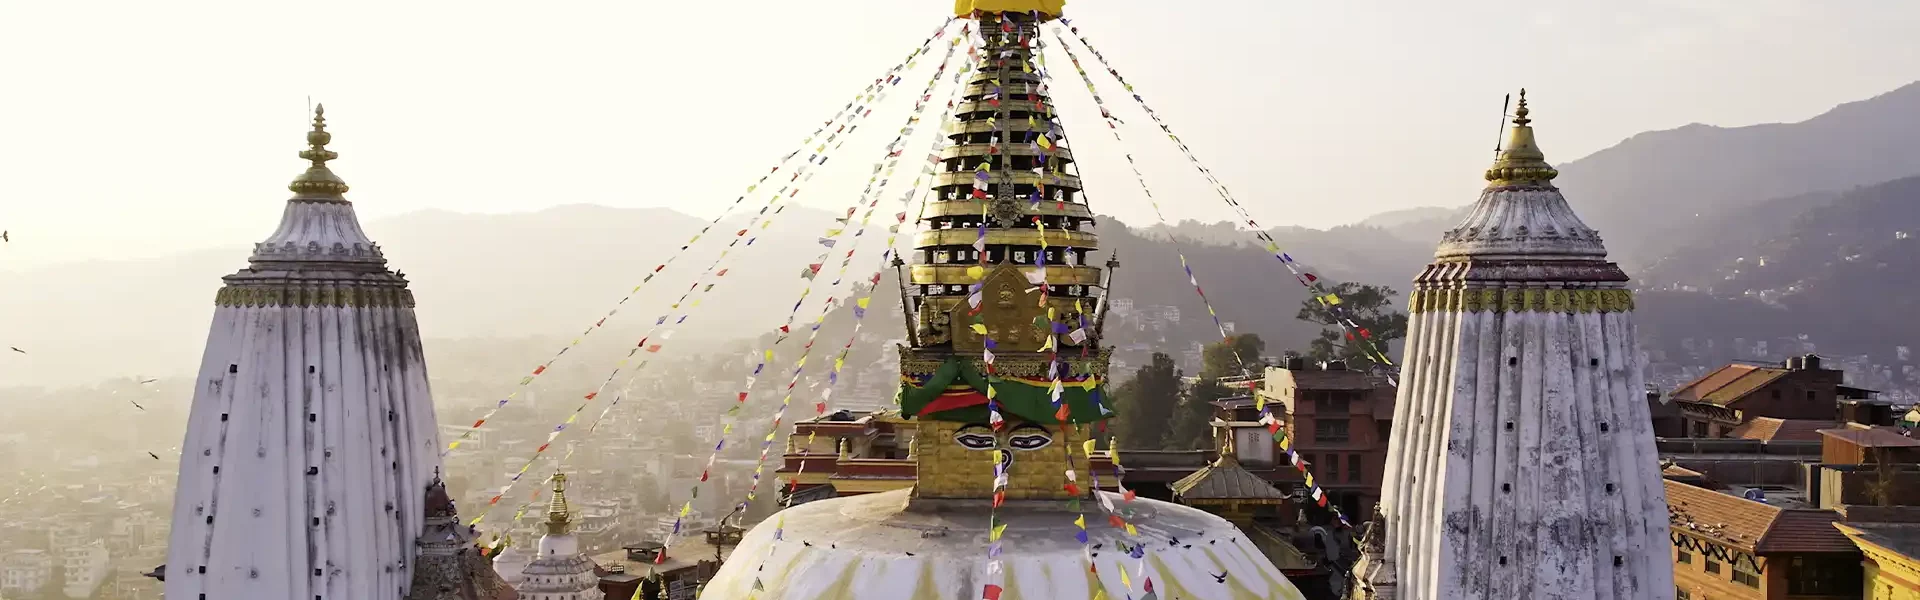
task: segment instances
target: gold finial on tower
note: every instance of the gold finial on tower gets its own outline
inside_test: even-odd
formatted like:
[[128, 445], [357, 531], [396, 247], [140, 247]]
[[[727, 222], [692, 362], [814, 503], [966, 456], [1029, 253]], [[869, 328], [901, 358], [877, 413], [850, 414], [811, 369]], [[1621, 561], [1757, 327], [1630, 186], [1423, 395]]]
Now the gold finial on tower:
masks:
[[567, 478], [564, 473], [556, 473], [550, 479], [553, 485], [548, 511], [548, 520], [546, 524], [547, 533], [551, 535], [563, 535], [568, 532], [570, 524], [570, 511], [565, 496]]
[[314, 112], [313, 128], [306, 136], [309, 148], [300, 152], [299, 156], [312, 162], [307, 171], [296, 177], [289, 186], [290, 190], [296, 192], [296, 197], [304, 199], [344, 201], [343, 195], [349, 187], [326, 166], [327, 162], [338, 157], [337, 153], [326, 149], [325, 145], [331, 141], [331, 134], [325, 130], [324, 105], [317, 105]]
[[1522, 87], [1519, 92], [1518, 105], [1512, 122], [1516, 125], [1521, 126], [1528, 126], [1531, 121], [1528, 117], [1530, 111], [1527, 105], [1526, 90]]
[[1513, 126], [1508, 131], [1507, 140], [1492, 166], [1484, 173], [1490, 187], [1524, 186], [1551, 187], [1551, 182], [1559, 173], [1547, 162], [1543, 153], [1537, 145], [1531, 125], [1530, 110], [1527, 104], [1526, 91], [1522, 89], [1512, 122]]

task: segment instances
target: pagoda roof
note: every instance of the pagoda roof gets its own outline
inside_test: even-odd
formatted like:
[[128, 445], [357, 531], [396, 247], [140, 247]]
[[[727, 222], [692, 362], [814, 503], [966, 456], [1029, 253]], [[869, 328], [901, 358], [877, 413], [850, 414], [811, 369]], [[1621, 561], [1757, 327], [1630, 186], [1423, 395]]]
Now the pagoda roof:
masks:
[[1179, 499], [1190, 503], [1196, 501], [1267, 501], [1276, 502], [1288, 498], [1288, 494], [1276, 488], [1272, 484], [1247, 470], [1231, 457], [1222, 458], [1171, 484], [1170, 488]]

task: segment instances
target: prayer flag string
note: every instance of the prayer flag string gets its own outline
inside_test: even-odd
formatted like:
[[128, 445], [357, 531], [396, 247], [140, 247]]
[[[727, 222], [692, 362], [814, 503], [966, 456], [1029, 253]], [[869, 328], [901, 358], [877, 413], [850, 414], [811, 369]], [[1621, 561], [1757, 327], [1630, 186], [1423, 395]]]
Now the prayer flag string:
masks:
[[1318, 303], [1330, 313], [1349, 341], [1359, 345], [1364, 355], [1387, 369], [1387, 380], [1390, 385], [1397, 385], [1397, 365], [1373, 340], [1372, 333], [1358, 322], [1323, 278], [1300, 265], [1288, 254], [1282, 251], [1274, 238], [1254, 220], [1242, 204], [1236, 200], [1223, 182], [1201, 163], [1190, 147], [1175, 134], [1161, 116], [1153, 110], [1098, 49], [1094, 47], [1070, 20], [1061, 18], [1074, 35], [1123, 87], [1211, 185], [1216, 193], [1252, 230], [1256, 238], [1263, 242], [1266, 250], [1282, 263], [1302, 286], [1308, 289]]
[[[845, 255], [831, 286], [837, 286], [848, 270], [858, 249], [858, 240], [866, 231], [900, 161], [901, 148], [928, 105], [933, 91], [945, 74], [958, 41], [948, 46], [945, 56], [918, 99], [911, 114], [886, 148], [882, 159], [874, 165], [874, 172], [881, 173], [869, 179], [869, 189], [862, 194], [861, 200], [872, 197], [853, 237], [855, 241]], [[785, 386], [783, 399], [764, 437], [749, 489], [739, 506], [743, 508], [752, 502], [764, 477], [765, 463], [792, 401], [795, 390], [804, 372], [804, 367], [825, 321], [837, 304], [830, 296], [822, 305], [820, 313], [814, 321], [800, 356], [795, 359], [789, 383]], [[782, 326], [781, 334], [763, 354], [761, 363], [755, 369], [743, 391], [738, 394], [736, 404], [727, 411], [727, 418], [735, 417], [747, 401], [760, 371], [773, 358], [773, 349], [786, 339], [791, 326]], [[869, 279], [869, 286], [877, 286], [907, 213], [903, 210], [895, 214], [880, 260], [881, 265]], [[728, 422], [693, 491], [696, 497], [700, 485], [708, 480], [718, 455], [725, 447], [725, 437], [733, 425]], [[690, 503], [683, 507], [663, 546], [670, 549], [682, 526], [682, 520], [690, 511]], [[857, 300], [855, 306], [856, 332], [872, 293], [870, 287], [867, 297]], [[836, 379], [844, 360], [844, 352], [836, 361], [830, 380]], [[809, 284], [801, 295], [801, 303], [811, 292], [814, 279], [809, 277]], [[910, 203], [915, 194], [911, 190], [900, 200], [903, 205]], [[827, 401], [825, 396], [816, 405], [816, 412], [823, 412]], [[921, 178], [915, 178], [913, 189], [918, 189]], [[776, 531], [776, 539], [783, 533]]]
[[[1067, 19], [1061, 19], [1081, 43], [1125, 89], [1198, 170], [1205, 176], [1216, 192], [1253, 230], [1255, 234], [1295, 277], [1297, 281], [1310, 290], [1318, 302], [1335, 316], [1337, 324], [1346, 332], [1347, 338], [1363, 345], [1370, 358], [1391, 369], [1394, 363], [1373, 344], [1370, 332], [1353, 320], [1341, 306], [1342, 302], [1338, 296], [1323, 288], [1319, 277], [1299, 268], [1290, 255], [1280, 251], [1276, 241], [1258, 225], [1219, 179], [1203, 166], [1188, 146], [1171, 132], [1170, 128], [1111, 64]], [[1283, 426], [1262, 397], [1255, 393], [1257, 407], [1261, 414], [1260, 419], [1303, 477], [1308, 494], [1318, 506], [1329, 509], [1343, 527], [1351, 528], [1350, 521], [1337, 506], [1328, 503], [1326, 494], [1309, 471], [1306, 463], [1290, 447], [1290, 441], [1281, 430]], [[1071, 57], [1073, 53], [1056, 25], [1054, 33]], [[1094, 89], [1093, 83], [1083, 68], [1079, 70], [1091, 93]], [[1112, 118], [1103, 106], [1102, 110], [1112, 128]], [[1079, 60], [1075, 59], [1076, 69], [1080, 66]], [[1101, 100], [1095, 92], [1096, 103]]]
[[[1184, 249], [1178, 238], [1170, 233], [1169, 239], [1173, 245], [1187, 279], [1202, 302], [1242, 375], [1248, 375], [1248, 365], [1232, 341], [1223, 323], [1199, 282], [1184, 253]], [[1074, 51], [1060, 35], [1059, 26], [1054, 26], [1053, 32], [1061, 47], [1066, 53], [1101, 112], [1103, 118], [1118, 145], [1125, 149], [1124, 139], [1117, 125], [1118, 121], [1105, 106], [1103, 97], [1098, 93], [1093, 82]], [[1137, 163], [1130, 151], [1123, 150], [1123, 155], [1162, 226], [1172, 228]]]
[[[440, 453], [443, 457], [467, 440], [509, 403], [523, 393], [535, 381], [588, 335], [601, 328], [648, 283], [668, 268], [702, 237], [720, 222], [732, 214], [747, 197], [751, 195], [772, 176], [777, 173], [816, 139], [844, 117], [848, 120], [829, 136], [829, 140], [843, 132], [849, 133], [857, 127], [856, 121], [871, 113], [870, 109], [860, 110], [860, 100], [872, 96], [887, 78], [882, 78], [864, 89], [831, 118], [803, 140], [802, 146], [782, 158], [768, 173], [763, 175], [721, 213], [703, 227], [664, 262], [656, 266], [603, 316], [588, 327], [568, 344], [520, 379], [515, 390], [499, 401], [464, 431]], [[903, 68], [937, 39], [937, 35], [924, 40], [919, 50], [886, 71], [889, 76]], [[796, 180], [801, 176], [797, 173], [790, 181]]]
[[[828, 383], [815, 407], [816, 418], [824, 417], [830, 403], [831, 395], [853, 345], [857, 340], [873, 295], [895, 250], [898, 235], [906, 220], [907, 210], [895, 214], [895, 223], [889, 227], [889, 234], [883, 245], [884, 250], [864, 295], [854, 301], [854, 328], [840, 350], [828, 375]], [[970, 39], [971, 24], [967, 24], [950, 44], [947, 53], [915, 108], [915, 115], [920, 114], [949, 65], [956, 49], [962, 41]], [[791, 507], [800, 475], [804, 473], [808, 456], [816, 439], [815, 432], [809, 432], [806, 444], [801, 450], [801, 463], [789, 485], [786, 496], [782, 501], [783, 507]], [[973, 69], [971, 64], [963, 63], [955, 76], [953, 89], [946, 104], [940, 132], [953, 117], [954, 99], [963, 87], [963, 77]], [[921, 192], [921, 182], [937, 173], [931, 165], [926, 165], [901, 199], [903, 209], [908, 208], [916, 194]], [[762, 558], [762, 568], [780, 543], [784, 530], [784, 514], [776, 522], [775, 538]], [[755, 471], [754, 486], [758, 485], [767, 453], [764, 447]], [[937, 134], [932, 150], [935, 156], [945, 147]], [[752, 588], [755, 595], [765, 586], [757, 579]], [[770, 435], [777, 435], [779, 426], [777, 418], [770, 429]], [[754, 492], [750, 491], [742, 506], [752, 502]], [[895, 160], [888, 163], [888, 174], [892, 172]], [[969, 46], [969, 56], [975, 55], [975, 47]], [[900, 152], [891, 150], [889, 157], [899, 156]], [[890, 149], [903, 141], [897, 137]], [[903, 129], [902, 136], [910, 135], [911, 131]], [[926, 205], [923, 198], [922, 211]], [[930, 189], [924, 193], [931, 195]]]
[[[630, 359], [643, 350], [649, 353], [658, 353], [665, 343], [648, 344], [653, 338], [653, 333], [666, 323], [671, 316], [661, 316], [641, 339], [617, 365], [612, 374], [593, 392], [586, 395], [583, 403], [562, 423], [549, 432], [547, 441], [537, 448], [533, 454], [511, 478], [508, 485], [489, 500], [486, 510], [470, 524], [476, 525], [491, 513], [492, 507], [497, 506], [500, 500], [507, 496], [564, 430], [577, 421], [580, 412], [608, 386], [622, 371]], [[735, 239], [679, 299], [672, 304], [671, 308], [678, 309], [696, 290], [703, 295], [718, 284], [700, 285], [707, 273], [713, 273], [744, 236], [748, 247], [758, 236], [747, 237], [756, 222], [763, 229], [772, 222], [760, 220], [770, 214], [777, 214], [781, 211], [774, 208], [784, 193], [787, 198], [796, 197], [800, 190], [796, 188], [789, 194], [784, 186], [745, 228], [735, 234]], [[928, 39], [905, 60], [895, 66], [882, 78], [876, 81], [856, 103], [860, 105], [855, 111], [855, 118], [862, 118], [872, 113], [871, 103], [884, 99], [884, 93], [875, 94], [874, 89], [883, 90], [899, 83], [897, 72], [908, 67], [916, 57], [926, 52], [934, 40], [938, 38], [938, 34]], [[809, 157], [809, 163], [789, 181], [797, 182], [808, 168], [825, 163], [830, 153], [826, 144], [839, 139], [832, 149], [837, 149], [846, 142], [840, 138], [837, 131], [815, 149], [815, 154]], [[691, 308], [698, 306], [700, 302], [696, 298], [673, 324], [684, 323]], [[649, 363], [643, 359], [634, 369], [629, 381]], [[672, 337], [673, 331], [669, 330], [658, 338], [662, 342]], [[832, 230], [829, 239], [836, 239], [841, 230]], [[726, 269], [718, 269], [716, 276], [724, 276]], [[843, 132], [851, 134], [858, 126], [853, 126]], [[612, 408], [611, 404], [601, 414], [602, 418]], [[590, 429], [597, 428], [597, 420]], [[524, 513], [525, 507], [516, 513]], [[536, 490], [534, 498], [539, 496]]]

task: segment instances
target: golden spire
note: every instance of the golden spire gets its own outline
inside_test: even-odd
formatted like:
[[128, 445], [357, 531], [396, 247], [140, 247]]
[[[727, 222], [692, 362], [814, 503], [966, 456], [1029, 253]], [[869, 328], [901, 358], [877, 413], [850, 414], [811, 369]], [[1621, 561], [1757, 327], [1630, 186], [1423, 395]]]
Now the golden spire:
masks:
[[1527, 104], [1526, 91], [1522, 89], [1507, 138], [1493, 165], [1484, 173], [1490, 187], [1519, 186], [1547, 186], [1559, 174], [1545, 159], [1543, 152], [1537, 146], [1528, 116], [1530, 112]]
[[1226, 428], [1217, 459], [1213, 464], [1219, 467], [1238, 464], [1235, 434], [1231, 428]]
[[570, 524], [570, 512], [565, 496], [567, 476], [563, 473], [555, 473], [550, 480], [553, 484], [553, 488], [548, 510], [548, 520], [546, 524], [546, 530], [549, 535], [563, 535], [568, 533]]
[[326, 149], [325, 145], [331, 140], [331, 135], [325, 129], [324, 106], [320, 105], [315, 108], [313, 128], [306, 136], [309, 148], [300, 152], [299, 157], [312, 161], [307, 171], [296, 177], [288, 188], [295, 192], [297, 198], [345, 201], [343, 195], [349, 187], [326, 166], [327, 162], [338, 157], [337, 153]]

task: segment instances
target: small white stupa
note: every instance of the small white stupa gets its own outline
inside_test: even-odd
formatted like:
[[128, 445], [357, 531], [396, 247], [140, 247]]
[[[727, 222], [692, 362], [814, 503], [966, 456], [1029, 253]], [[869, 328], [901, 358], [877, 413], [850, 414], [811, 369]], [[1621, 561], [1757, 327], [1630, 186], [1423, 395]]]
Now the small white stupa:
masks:
[[577, 538], [571, 533], [571, 517], [565, 494], [567, 480], [564, 473], [556, 473], [551, 480], [554, 485], [550, 501], [545, 531], [538, 545], [538, 555], [526, 566], [516, 587], [522, 598], [542, 600], [603, 600], [604, 594], [598, 589], [599, 578], [595, 572], [596, 564], [588, 557], [580, 553]]
[[288, 187], [293, 191], [277, 231], [255, 248], [249, 267], [223, 278], [184, 438], [165, 569], [165, 596], [183, 599], [399, 600], [409, 593], [420, 535], [427, 529], [425, 497], [440, 465], [436, 422], [411, 295], [404, 278], [389, 270], [379, 248], [364, 234], [344, 193], [349, 187], [326, 166], [337, 155], [324, 147], [331, 140], [320, 108], [301, 156], [312, 165]]

